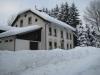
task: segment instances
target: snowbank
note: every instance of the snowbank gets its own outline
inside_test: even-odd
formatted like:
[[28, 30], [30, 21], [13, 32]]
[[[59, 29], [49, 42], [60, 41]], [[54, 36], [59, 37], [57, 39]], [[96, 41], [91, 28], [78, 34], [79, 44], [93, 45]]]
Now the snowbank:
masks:
[[77, 47], [77, 48], [70, 50], [66, 51], [68, 50], [62, 50], [58, 49], [54, 50], [48, 50], [31, 51], [28, 50], [20, 51], [13, 52], [9, 51], [0, 51], [0, 75], [99, 75], [100, 73], [100, 50], [99, 48], [89, 47], [84, 48], [86, 47], [80, 48], [82, 47]]

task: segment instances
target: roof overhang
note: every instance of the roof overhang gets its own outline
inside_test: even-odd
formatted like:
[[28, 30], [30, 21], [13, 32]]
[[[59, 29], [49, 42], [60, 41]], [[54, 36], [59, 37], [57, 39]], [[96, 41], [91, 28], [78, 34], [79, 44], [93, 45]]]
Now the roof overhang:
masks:
[[0, 38], [13, 36], [18, 35], [24, 34], [27, 33], [34, 31], [35, 31], [42, 28], [42, 27], [37, 25], [34, 25], [30, 26], [24, 27], [12, 29], [7, 31], [0, 34]]

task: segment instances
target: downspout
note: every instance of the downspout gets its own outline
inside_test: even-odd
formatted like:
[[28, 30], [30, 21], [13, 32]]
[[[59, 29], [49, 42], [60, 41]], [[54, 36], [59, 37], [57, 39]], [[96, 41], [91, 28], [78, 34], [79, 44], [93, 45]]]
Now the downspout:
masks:
[[16, 45], [16, 37], [14, 37], [14, 51], [16, 51], [16, 48], [15, 50], [16, 47], [15, 48]]
[[45, 26], [45, 51], [47, 48], [47, 40], [46, 33], [47, 35], [46, 29], [46, 25], [49, 23], [46, 23]]

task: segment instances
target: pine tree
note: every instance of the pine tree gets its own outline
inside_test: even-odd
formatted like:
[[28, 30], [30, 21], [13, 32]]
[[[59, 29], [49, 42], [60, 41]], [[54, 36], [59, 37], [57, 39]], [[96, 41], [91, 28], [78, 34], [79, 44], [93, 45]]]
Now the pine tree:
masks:
[[88, 31], [89, 29], [85, 27], [87, 26], [78, 25], [77, 28], [77, 32], [78, 40], [77, 38], [78, 42], [78, 46], [83, 46], [81, 47], [85, 46], [89, 46], [90, 44], [90, 42], [88, 34], [89, 34]]
[[61, 4], [61, 6], [59, 10], [58, 19], [59, 20], [64, 21], [64, 4]]
[[71, 25], [71, 26], [76, 28], [76, 25], [79, 25], [80, 21], [78, 17], [79, 17], [79, 14], [77, 9], [74, 3], [73, 3], [70, 8], [69, 11], [70, 15], [69, 16], [69, 25]]
[[67, 1], [64, 6], [64, 15], [63, 13], [64, 17], [64, 21], [62, 21], [68, 24], [69, 24], [69, 7]]

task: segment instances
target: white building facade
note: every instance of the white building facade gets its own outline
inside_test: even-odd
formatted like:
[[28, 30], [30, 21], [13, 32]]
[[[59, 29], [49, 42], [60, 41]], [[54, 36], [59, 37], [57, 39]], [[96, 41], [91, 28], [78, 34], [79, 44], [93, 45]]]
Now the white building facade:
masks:
[[[16, 36], [16, 35], [4, 37], [1, 37], [0, 42], [0, 49], [13, 50], [28, 50], [32, 49], [41, 50], [49, 50], [59, 48], [68, 50], [69, 49], [75, 48], [74, 47], [74, 37], [73, 39], [74, 32], [73, 34], [74, 28], [60, 21], [50, 17], [50, 16], [41, 15], [44, 13], [35, 10], [31, 11], [33, 10], [28, 10], [26, 11], [21, 13], [17, 16], [12, 24], [12, 26], [17, 28], [21, 27], [21, 28], [30, 26], [34, 25], [32, 26], [36, 25], [40, 26], [42, 28], [41, 31], [41, 38], [40, 36], [41, 41], [25, 39], [21, 39], [17, 37]], [[29, 35], [32, 36], [33, 35], [35, 37], [33, 33], [32, 35]], [[2, 46], [5, 45], [6, 47]], [[35, 48], [33, 47], [34, 45], [35, 47]], [[34, 48], [29, 48], [32, 47]], [[10, 41], [7, 41], [8, 40]], [[7, 46], [6, 45], [7, 43]]]

